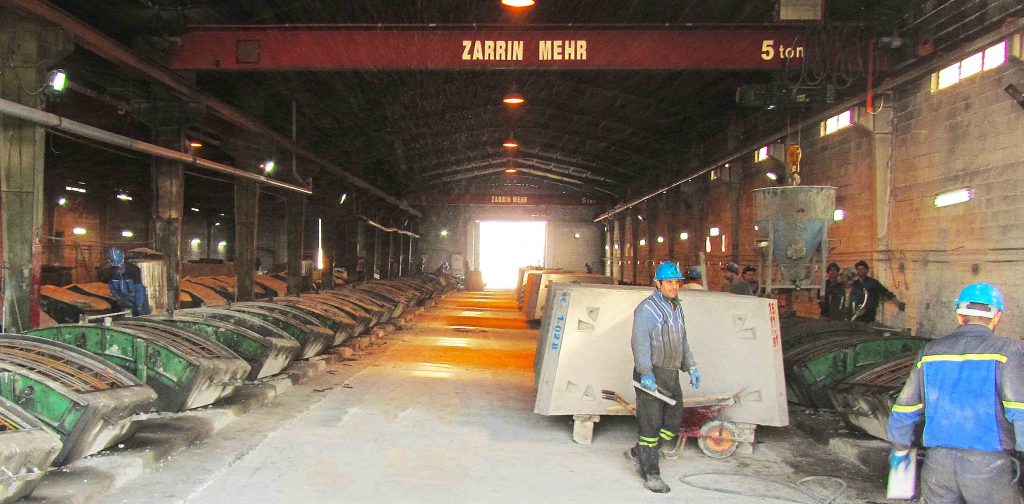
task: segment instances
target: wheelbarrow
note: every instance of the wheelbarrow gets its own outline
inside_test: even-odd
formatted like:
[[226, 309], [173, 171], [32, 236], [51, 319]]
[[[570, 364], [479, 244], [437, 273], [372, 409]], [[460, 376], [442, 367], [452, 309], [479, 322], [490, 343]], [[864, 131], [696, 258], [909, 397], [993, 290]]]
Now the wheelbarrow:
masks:
[[[683, 398], [684, 412], [679, 434], [680, 447], [684, 444], [687, 438], [696, 438], [699, 447], [704, 454], [712, 458], [726, 458], [733, 454], [743, 439], [737, 426], [730, 422], [717, 418], [722, 411], [735, 403], [735, 396], [714, 395], [710, 396]], [[619, 406], [612, 407], [618, 409], [623, 408], [635, 415], [636, 407], [614, 391], [602, 390], [602, 398], [617, 402]]]

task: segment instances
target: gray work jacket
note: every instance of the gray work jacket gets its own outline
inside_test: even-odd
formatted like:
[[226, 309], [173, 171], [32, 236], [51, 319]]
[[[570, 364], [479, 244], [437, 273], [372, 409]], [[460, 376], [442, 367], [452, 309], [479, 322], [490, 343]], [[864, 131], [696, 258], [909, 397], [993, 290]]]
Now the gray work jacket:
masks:
[[635, 308], [631, 342], [635, 369], [641, 374], [653, 373], [653, 367], [688, 370], [697, 365], [687, 341], [681, 304], [668, 301], [658, 290], [650, 296], [644, 300]]

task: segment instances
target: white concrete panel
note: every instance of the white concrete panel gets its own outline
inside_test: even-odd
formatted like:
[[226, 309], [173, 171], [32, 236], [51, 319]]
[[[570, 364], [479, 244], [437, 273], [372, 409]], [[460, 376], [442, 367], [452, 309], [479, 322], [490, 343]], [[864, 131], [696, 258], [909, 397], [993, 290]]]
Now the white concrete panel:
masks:
[[615, 283], [612, 277], [598, 274], [576, 273], [542, 273], [539, 283], [536, 286], [539, 292], [532, 294], [529, 298], [529, 305], [525, 307], [525, 312], [528, 320], [538, 320], [542, 318], [548, 297], [549, 286], [554, 283], [602, 284], [611, 285]]
[[[538, 387], [534, 412], [545, 415], [626, 414], [609, 408], [616, 403], [601, 398], [601, 389], [614, 390], [631, 402], [635, 402], [635, 391], [631, 385], [633, 363], [630, 343], [633, 309], [654, 290], [648, 287], [554, 284], [550, 287], [552, 308], [543, 320], [535, 365]], [[737, 395], [737, 403], [722, 414], [723, 418], [739, 422], [775, 426], [788, 425], [788, 418], [777, 304], [774, 300], [715, 292], [681, 291], [680, 295], [685, 317], [688, 340], [704, 380], [699, 392], [688, 387], [688, 376], [682, 376], [684, 396]]]

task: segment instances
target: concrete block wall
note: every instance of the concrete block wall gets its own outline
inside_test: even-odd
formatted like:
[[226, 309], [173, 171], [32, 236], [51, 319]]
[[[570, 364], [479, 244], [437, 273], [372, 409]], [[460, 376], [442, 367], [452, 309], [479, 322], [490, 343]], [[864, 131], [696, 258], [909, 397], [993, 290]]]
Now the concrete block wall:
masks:
[[[799, 142], [803, 150], [801, 184], [837, 186], [837, 207], [846, 211], [846, 219], [833, 224], [830, 230], [830, 261], [847, 268], [862, 259], [872, 264], [872, 274], [909, 304], [905, 314], [886, 302], [879, 310], [879, 321], [925, 336], [944, 336], [956, 326], [951, 307], [957, 291], [966, 283], [985, 280], [997, 284], [1007, 297], [1007, 314], [998, 332], [1017, 339], [1024, 337], [1024, 236], [1019, 223], [1024, 210], [1024, 110], [1006, 96], [1002, 88], [1011, 83], [1024, 88], [1024, 63], [1011, 58], [1000, 67], [969, 78], [952, 87], [932, 93], [927, 77], [909, 84], [875, 101], [876, 116], [860, 107], [854, 125], [821, 138], [818, 128], [779, 135], [786, 144]], [[680, 231], [689, 231], [690, 240], [676, 242], [673, 258], [685, 265], [708, 245], [710, 227], [719, 227], [726, 242], [723, 252], [721, 237], [711, 237], [707, 256], [709, 287], [716, 290], [722, 283], [721, 265], [728, 261], [756, 265], [759, 259], [754, 245], [761, 232], [754, 229], [751, 191], [775, 183], [763, 175], [769, 162], [781, 173], [780, 161], [754, 162], [753, 153], [736, 153], [736, 157], [714, 182], [706, 174], [674, 189], [676, 204], [652, 215], [640, 210], [656, 229], [677, 239]], [[974, 201], [946, 208], [934, 208], [933, 199], [940, 192], [969, 186], [975, 191]], [[626, 225], [625, 278], [631, 279], [632, 250], [646, 231], [643, 225], [628, 217]], [[817, 316], [817, 302], [808, 294], [797, 295], [794, 305], [799, 315]], [[653, 262], [669, 258], [666, 247], [654, 247]], [[739, 196], [739, 211], [735, 212], [731, 198]]]

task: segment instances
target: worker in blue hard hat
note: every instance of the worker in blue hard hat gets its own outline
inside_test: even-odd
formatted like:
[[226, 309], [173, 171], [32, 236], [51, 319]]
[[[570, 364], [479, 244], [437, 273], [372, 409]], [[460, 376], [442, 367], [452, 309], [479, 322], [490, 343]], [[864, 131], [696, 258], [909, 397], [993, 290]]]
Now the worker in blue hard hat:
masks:
[[100, 280], [106, 283], [114, 298], [123, 310], [131, 310], [133, 316], [146, 315], [150, 314], [151, 310], [148, 300], [147, 290], [142, 281], [141, 269], [134, 264], [125, 261], [125, 252], [116, 246], [108, 251], [107, 255], [110, 265], [102, 270], [99, 275]]
[[679, 431], [682, 425], [683, 411], [682, 390], [680, 384], [680, 370], [689, 372], [691, 387], [700, 388], [701, 379], [687, 341], [682, 307], [677, 296], [683, 276], [674, 262], [664, 262], [658, 267], [655, 277], [656, 291], [637, 306], [634, 315], [631, 343], [634, 360], [633, 378], [647, 391], [657, 391], [674, 399], [677, 404], [671, 405], [638, 388], [636, 392], [636, 414], [639, 424], [639, 439], [637, 445], [625, 451], [625, 456], [644, 480], [644, 486], [652, 492], [663, 493], [670, 491], [669, 487], [660, 477], [660, 455], [677, 459], [680, 449]]
[[[910, 459], [910, 446], [922, 444], [927, 450], [922, 476], [922, 494], [926, 503], [1019, 503], [1021, 498], [1010, 450], [1024, 451], [1024, 352], [1018, 342], [995, 335], [994, 330], [1001, 320], [1006, 305], [1000, 290], [988, 283], [973, 283], [963, 288], [955, 300], [954, 308], [959, 326], [949, 335], [928, 343], [923, 350], [892, 410], [886, 430], [893, 447], [889, 462], [894, 469], [917, 462]], [[924, 426], [921, 438], [915, 439], [921, 422]]]
[[685, 275], [685, 282], [680, 289], [687, 290], [706, 290], [702, 281], [703, 274], [702, 269], [698, 266], [693, 266], [688, 269]]
[[740, 270], [738, 265], [734, 262], [728, 262], [721, 268], [723, 272], [724, 284], [720, 290], [724, 292], [732, 292], [735, 285], [741, 282], [739, 278]]

